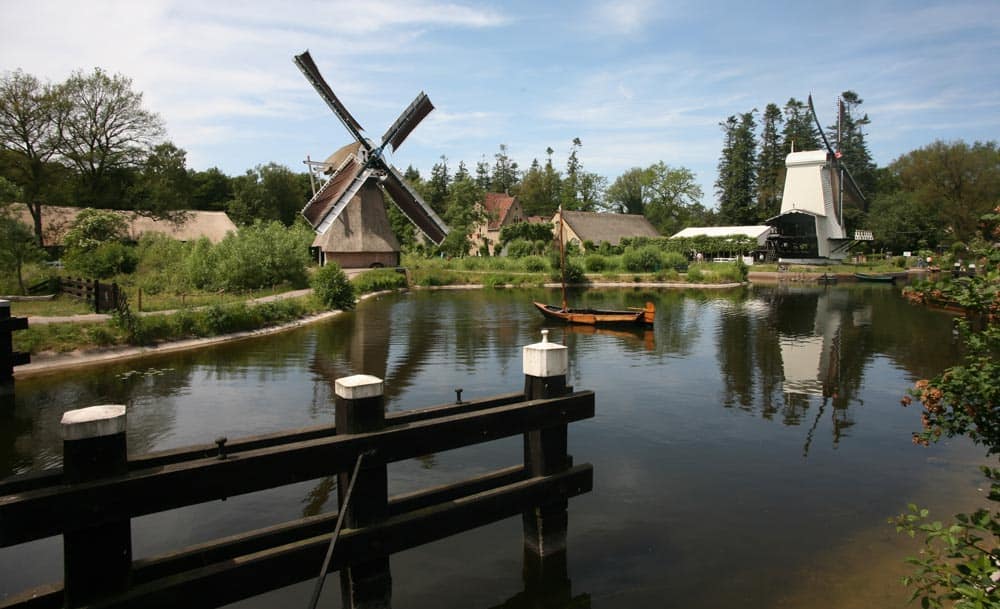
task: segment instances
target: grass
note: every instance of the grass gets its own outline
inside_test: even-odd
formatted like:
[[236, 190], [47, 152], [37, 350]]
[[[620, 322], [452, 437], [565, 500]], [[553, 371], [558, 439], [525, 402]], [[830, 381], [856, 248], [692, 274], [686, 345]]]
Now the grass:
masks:
[[82, 301], [67, 297], [58, 297], [52, 300], [42, 301], [11, 301], [11, 316], [59, 316], [89, 314], [94, 312], [92, 307]]
[[326, 310], [323, 306], [310, 296], [252, 305], [243, 302], [224, 305], [212, 305], [199, 310], [188, 309], [169, 314], [139, 316], [134, 328], [128, 329], [116, 320], [94, 324], [72, 323], [37, 324], [13, 333], [14, 349], [35, 354], [45, 352], [63, 353], [80, 349], [131, 344], [142, 345], [193, 338], [208, 337], [275, 326]]

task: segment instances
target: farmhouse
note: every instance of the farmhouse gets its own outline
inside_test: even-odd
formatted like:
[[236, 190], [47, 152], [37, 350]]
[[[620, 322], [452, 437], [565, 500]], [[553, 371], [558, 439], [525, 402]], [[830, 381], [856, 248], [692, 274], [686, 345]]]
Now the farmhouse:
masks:
[[563, 244], [575, 243], [581, 246], [588, 241], [596, 245], [607, 242], [611, 245], [618, 246], [623, 238], [642, 237], [656, 238], [661, 236], [652, 224], [642, 215], [572, 211], [558, 211], [553, 218], [555, 236], [559, 236], [559, 224], [563, 222]]

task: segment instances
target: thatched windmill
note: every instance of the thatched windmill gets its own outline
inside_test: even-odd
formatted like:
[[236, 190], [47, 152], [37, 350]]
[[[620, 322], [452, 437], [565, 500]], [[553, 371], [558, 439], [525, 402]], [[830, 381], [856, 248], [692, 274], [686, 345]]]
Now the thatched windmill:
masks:
[[364, 130], [338, 99], [320, 73], [308, 51], [295, 57], [295, 63], [356, 141], [340, 149], [323, 164], [330, 177], [303, 208], [302, 214], [318, 233], [313, 245], [321, 248], [321, 262], [334, 261], [344, 267], [395, 266], [399, 265], [399, 245], [391, 230], [380, 190], [385, 191], [402, 213], [422, 231], [431, 242], [440, 243], [447, 234], [448, 228], [432, 209], [404, 180], [398, 170], [383, 159], [382, 153], [387, 145], [396, 151], [408, 135], [434, 107], [422, 91], [382, 137], [378, 146], [360, 134]]

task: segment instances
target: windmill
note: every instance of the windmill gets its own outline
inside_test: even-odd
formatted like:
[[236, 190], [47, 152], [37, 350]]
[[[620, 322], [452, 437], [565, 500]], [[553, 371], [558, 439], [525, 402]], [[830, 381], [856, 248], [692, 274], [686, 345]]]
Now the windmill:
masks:
[[786, 169], [780, 214], [766, 221], [774, 230], [768, 238], [769, 255], [776, 256], [781, 262], [822, 263], [845, 258], [851, 246], [861, 239], [870, 240], [870, 234], [858, 236], [865, 231], [858, 231], [854, 239], [848, 238], [844, 218], [844, 194], [863, 206], [865, 199], [843, 161], [841, 147], [841, 129], [843, 106], [839, 109], [837, 148], [832, 147], [818, 119], [810, 94], [808, 101], [809, 108], [826, 149], [792, 152], [786, 158]]
[[294, 58], [295, 63], [356, 141], [340, 149], [323, 165], [331, 176], [308, 202], [301, 213], [318, 234], [315, 242], [323, 251], [323, 262], [332, 258], [346, 267], [397, 265], [399, 247], [391, 231], [379, 189], [387, 193], [398, 209], [434, 243], [440, 243], [448, 233], [448, 227], [407, 183], [397, 169], [384, 159], [383, 153], [387, 147], [397, 150], [414, 128], [434, 109], [426, 93], [421, 92], [385, 133], [377, 146], [361, 134], [364, 130], [337, 97], [320, 73], [310, 54], [306, 51]]

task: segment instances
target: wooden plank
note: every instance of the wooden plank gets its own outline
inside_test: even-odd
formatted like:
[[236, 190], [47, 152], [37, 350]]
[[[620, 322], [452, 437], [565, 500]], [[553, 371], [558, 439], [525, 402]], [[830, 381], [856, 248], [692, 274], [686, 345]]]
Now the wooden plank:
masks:
[[[332, 512], [235, 535], [133, 562], [133, 584], [143, 584], [218, 562], [235, 559], [241, 556], [331, 533], [339, 513]], [[389, 517], [400, 516], [409, 512], [521, 482], [527, 478], [523, 466], [518, 465], [494, 471], [460, 482], [395, 496], [389, 501], [388, 512]], [[38, 609], [59, 609], [63, 603], [63, 588], [61, 584], [49, 584], [0, 601], [0, 609], [15, 607]]]
[[131, 472], [124, 476], [80, 484], [64, 485], [0, 497], [0, 546], [7, 546], [128, 517], [137, 516], [317, 478], [349, 469], [360, 452], [373, 451], [372, 459], [388, 463], [519, 434], [527, 430], [551, 427], [594, 417], [594, 392], [583, 391], [555, 399], [530, 401], [391, 427], [379, 432], [322, 438], [250, 451], [224, 460], [206, 459]]
[[[582, 465], [561, 474], [546, 478], [534, 478], [451, 502], [389, 518], [382, 523], [361, 529], [346, 529], [342, 531], [329, 571], [339, 570], [351, 563], [367, 561], [429, 543], [518, 514], [534, 503], [551, 500], [556, 495], [567, 498], [591, 491], [592, 485], [592, 466]], [[182, 606], [194, 609], [220, 606], [312, 578], [322, 561], [330, 536], [326, 534], [251, 554], [136, 586], [124, 594], [93, 606], [105, 608], [149, 608]]]
[[[387, 421], [392, 425], [424, 421], [439, 417], [482, 410], [524, 401], [524, 394], [519, 392], [494, 396], [478, 400], [466, 401], [459, 404], [448, 404], [388, 414]], [[325, 437], [333, 437], [336, 433], [336, 426], [327, 424], [252, 436], [231, 440], [226, 443], [227, 455], [234, 455], [251, 450]], [[189, 446], [130, 457], [129, 470], [134, 471], [197, 460], [215, 458], [219, 449], [214, 443]], [[62, 483], [62, 468], [53, 468], [48, 470], [12, 476], [0, 481], [0, 496], [24, 492]]]

